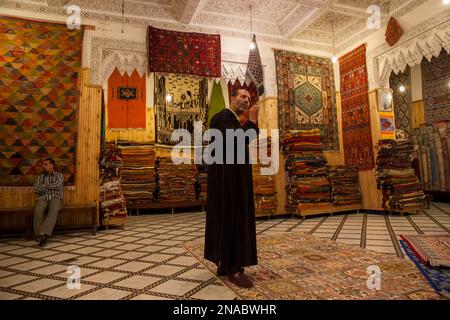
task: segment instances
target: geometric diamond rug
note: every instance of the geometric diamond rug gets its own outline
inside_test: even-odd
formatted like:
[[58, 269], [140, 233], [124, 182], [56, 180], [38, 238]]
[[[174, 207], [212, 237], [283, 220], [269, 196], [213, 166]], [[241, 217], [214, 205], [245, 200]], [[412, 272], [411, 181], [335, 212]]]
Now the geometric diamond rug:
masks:
[[450, 268], [433, 268], [423, 264], [406, 242], [400, 239], [400, 243], [408, 256], [415, 264], [429, 282], [432, 287], [439, 293], [448, 299], [450, 299]]
[[[403, 300], [443, 299], [432, 288], [411, 261], [390, 255], [363, 249], [357, 246], [344, 244], [315, 237], [304, 233], [294, 232], [288, 232], [277, 235], [261, 236], [257, 237], [258, 255], [258, 265], [246, 268], [246, 273], [254, 283], [254, 287], [250, 289], [244, 289], [236, 286], [229, 282], [225, 276], [220, 279], [242, 299], [251, 300], [270, 299], [293, 300]], [[215, 264], [203, 258], [204, 248], [204, 239], [200, 239], [183, 243], [183, 247], [187, 250], [212, 272], [216, 272]], [[376, 282], [377, 275], [368, 271], [377, 269], [381, 270], [380, 283]]]

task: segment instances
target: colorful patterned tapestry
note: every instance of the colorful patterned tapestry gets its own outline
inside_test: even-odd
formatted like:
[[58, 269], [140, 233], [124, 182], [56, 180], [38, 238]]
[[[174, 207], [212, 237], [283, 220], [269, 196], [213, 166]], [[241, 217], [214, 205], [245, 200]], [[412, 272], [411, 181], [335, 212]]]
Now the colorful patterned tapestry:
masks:
[[366, 59], [366, 45], [361, 46], [343, 56], [339, 59], [342, 108], [342, 123], [345, 160], [346, 165], [353, 165], [357, 166], [359, 170], [371, 170], [374, 166], [374, 160], [372, 140], [370, 120], [370, 112], [368, 94], [368, 85]]
[[[395, 125], [396, 129], [401, 129], [405, 133], [405, 137], [409, 138], [411, 135], [412, 126], [411, 119], [412, 119], [411, 110], [412, 99], [411, 96], [411, 80], [410, 69], [408, 65], [404, 72], [400, 72], [396, 74], [392, 72], [389, 79], [390, 87], [393, 93], [393, 103], [395, 114]], [[406, 88], [405, 92], [401, 92], [398, 88], [402, 85]]]
[[208, 116], [208, 120], [207, 125], [209, 129], [210, 122], [213, 116], [222, 110], [226, 106], [223, 94], [220, 82], [215, 82], [214, 80], [211, 97], [209, 105]]
[[292, 52], [275, 50], [278, 96], [279, 122], [279, 127], [282, 133], [291, 130], [306, 130], [319, 128], [321, 132], [322, 142], [326, 150], [339, 150], [338, 127], [336, 105], [336, 97], [334, 81], [334, 73], [332, 64], [329, 59], [310, 56]]
[[179, 32], [154, 28], [150, 26], [148, 28], [148, 60], [149, 72], [157, 72], [186, 74], [220, 78], [221, 76], [221, 46], [220, 35]]
[[[241, 298], [247, 300], [420, 300], [443, 299], [440, 295], [436, 293], [413, 263], [407, 259], [398, 258], [394, 255], [363, 249], [356, 245], [345, 244], [297, 232], [288, 232], [267, 236], [258, 236], [258, 265], [246, 268], [245, 272], [254, 283], [254, 288], [246, 289], [235, 286], [225, 277], [220, 279]], [[188, 241], [181, 244], [202, 264], [212, 272], [216, 272], [217, 266], [204, 258], [204, 239]], [[368, 283], [376, 285], [376, 281], [370, 281], [368, 270], [368, 266], [378, 266], [382, 272], [380, 288], [369, 289]]]
[[[245, 89], [249, 92], [251, 97], [250, 106], [256, 105], [259, 100], [259, 96], [258, 91], [255, 84], [252, 81], [249, 86], [244, 81], [243, 85], [237, 78], [233, 84], [230, 80], [228, 83], [228, 88], [229, 100], [231, 104], [231, 101], [232, 93], [237, 90], [240, 89]], [[249, 119], [248, 114], [249, 116], [249, 112], [248, 109], [245, 113], [240, 116], [240, 120], [241, 124], [244, 124]]]
[[140, 128], [145, 129], [146, 125], [146, 75], [140, 76], [136, 69], [135, 69], [130, 76], [126, 71], [122, 76], [118, 69], [116, 68], [108, 80], [108, 129], [117, 129]]
[[381, 139], [391, 139], [395, 140], [395, 129], [396, 129], [394, 121], [394, 113], [392, 112], [380, 112], [381, 135]]
[[41, 172], [40, 158], [52, 157], [56, 162], [58, 171], [64, 174], [65, 185], [75, 185], [76, 161], [77, 110], [79, 105], [78, 73], [81, 65], [83, 30], [69, 30], [65, 24], [55, 24], [4, 17], [0, 17], [0, 149], [0, 186], [32, 186], [36, 177]]
[[[195, 77], [170, 74], [165, 76], [155, 76], [155, 110], [156, 132], [156, 143], [166, 145], [175, 145], [179, 141], [172, 141], [171, 137], [172, 133], [175, 129], [187, 129], [190, 133], [194, 133], [194, 121], [202, 121], [202, 129], [206, 128], [208, 108], [207, 102], [208, 86], [207, 79]], [[171, 95], [171, 101], [166, 101], [166, 95]], [[194, 137], [190, 140], [194, 143]]]
[[430, 62], [425, 59], [424, 58], [421, 65], [422, 69], [423, 95], [425, 114], [425, 119], [427, 124], [431, 124], [438, 121], [450, 121], [450, 87], [449, 83], [450, 75], [450, 55], [443, 48], [438, 58], [433, 57]]

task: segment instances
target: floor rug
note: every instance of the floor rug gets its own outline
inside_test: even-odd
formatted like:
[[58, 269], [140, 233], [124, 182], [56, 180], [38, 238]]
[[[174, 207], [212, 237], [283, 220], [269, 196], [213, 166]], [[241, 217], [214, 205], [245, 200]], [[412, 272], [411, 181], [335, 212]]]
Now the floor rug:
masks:
[[412, 250], [419, 259], [425, 264], [429, 265], [433, 267], [450, 267], [450, 235], [412, 235], [408, 236], [402, 235], [401, 237], [404, 241], [408, 243]]
[[400, 240], [401, 245], [410, 259], [415, 263], [417, 267], [422, 273], [429, 282], [432, 287], [439, 293], [448, 299], [450, 299], [450, 268], [433, 268], [423, 264], [420, 260], [409, 246], [406, 241]]
[[[309, 299], [314, 300], [390, 300], [441, 299], [410, 260], [398, 258], [389, 254], [384, 254], [329, 240], [321, 239], [302, 233], [293, 232], [276, 235], [258, 237], [258, 265], [246, 269], [246, 272], [255, 284], [254, 288], [248, 289], [239, 288], [230, 283], [226, 278], [221, 278], [227, 286], [243, 299], [256, 300], [262, 299], [299, 300]], [[202, 264], [215, 273], [216, 269], [215, 264], [203, 258], [204, 239], [183, 243], [184, 248], [193, 254]], [[367, 270], [379, 266], [381, 274], [380, 290], [368, 290], [369, 284], [376, 284]]]

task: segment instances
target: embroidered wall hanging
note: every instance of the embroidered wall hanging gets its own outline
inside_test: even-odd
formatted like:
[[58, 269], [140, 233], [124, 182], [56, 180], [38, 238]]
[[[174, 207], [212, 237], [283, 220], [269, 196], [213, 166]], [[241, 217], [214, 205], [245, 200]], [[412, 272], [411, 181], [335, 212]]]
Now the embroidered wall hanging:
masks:
[[220, 35], [180, 32], [159, 29], [148, 26], [148, 61], [149, 72], [157, 72], [186, 74], [221, 78], [221, 48]]
[[370, 112], [368, 94], [368, 85], [366, 59], [366, 46], [362, 45], [339, 59], [340, 71], [340, 81], [342, 104], [342, 123], [345, 160], [346, 165], [352, 165], [357, 166], [359, 170], [371, 170], [374, 166], [374, 161], [370, 119]]
[[[411, 137], [411, 121], [412, 117], [411, 112], [411, 106], [412, 102], [411, 93], [411, 84], [410, 69], [408, 65], [404, 72], [400, 72], [396, 74], [392, 71], [389, 81], [393, 94], [393, 100], [395, 115], [395, 123], [396, 129], [401, 129], [405, 133], [405, 137], [407, 138]], [[402, 85], [407, 89], [403, 92], [400, 91], [399, 88]]]
[[450, 75], [450, 55], [443, 49], [437, 58], [433, 57], [430, 62], [423, 58], [422, 67], [423, 96], [425, 113], [425, 119], [427, 124], [432, 124], [439, 121], [450, 121], [450, 87], [449, 83]]
[[306, 130], [318, 128], [321, 132], [321, 139], [326, 150], [338, 150], [339, 146], [334, 78], [334, 73], [332, 64], [329, 59], [315, 57], [287, 51], [275, 50], [275, 54], [278, 94], [279, 122], [279, 127], [282, 133], [291, 130]]
[[[202, 124], [202, 131], [206, 129], [208, 107], [207, 103], [208, 87], [207, 79], [205, 78], [169, 74], [164, 76], [155, 75], [155, 110], [156, 132], [156, 143], [166, 145], [175, 145], [179, 141], [172, 141], [171, 137], [172, 133], [175, 129], [186, 129], [192, 134], [194, 130], [194, 122], [199, 120]], [[171, 101], [166, 100], [167, 95], [171, 95]], [[190, 140], [194, 143], [194, 137]]]
[[398, 42], [401, 37], [403, 33], [403, 31], [397, 20], [393, 17], [391, 17], [388, 23], [385, 35], [386, 42], [392, 47], [393, 46]]
[[0, 17], [0, 75], [0, 186], [32, 186], [37, 175], [41, 173], [40, 158], [52, 157], [56, 162], [58, 171], [64, 174], [65, 185], [75, 185], [76, 159], [77, 110], [79, 105], [78, 74], [80, 69], [83, 38], [83, 30], [69, 30], [65, 24], [56, 24], [5, 17]]
[[135, 69], [130, 77], [126, 71], [122, 76], [117, 68], [116, 68], [111, 75], [108, 81], [108, 129], [115, 129], [146, 128], [146, 95], [145, 91], [146, 87], [146, 78], [145, 74], [141, 77]]

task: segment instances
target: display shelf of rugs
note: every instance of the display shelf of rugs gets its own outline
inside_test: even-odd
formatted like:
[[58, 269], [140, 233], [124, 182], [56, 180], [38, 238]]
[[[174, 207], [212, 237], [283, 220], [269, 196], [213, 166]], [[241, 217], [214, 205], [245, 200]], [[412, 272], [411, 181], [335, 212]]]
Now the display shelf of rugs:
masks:
[[156, 186], [155, 168], [156, 152], [153, 144], [145, 143], [134, 143], [126, 141], [118, 141], [118, 148], [120, 149], [123, 161], [122, 168], [122, 175], [121, 177], [122, 189], [129, 209], [134, 208], [140, 203], [143, 204], [152, 202], [154, 193]]
[[100, 213], [102, 225], [107, 227], [114, 225], [119, 225], [123, 227], [127, 219], [126, 201], [122, 191], [121, 182], [122, 158], [120, 151], [114, 144], [106, 144], [102, 146], [100, 165]]
[[358, 211], [363, 208], [362, 206], [362, 196], [359, 184], [358, 168], [355, 166], [348, 166], [343, 165], [339, 166], [332, 166], [328, 167], [328, 172], [331, 189], [332, 213], [347, 211]]
[[421, 212], [423, 209], [425, 196], [422, 185], [415, 174], [412, 165], [412, 154], [414, 147], [410, 139], [404, 139], [392, 140], [388, 139], [386, 140], [380, 140], [377, 146], [378, 152], [376, 172], [377, 187], [382, 190], [383, 196], [382, 205], [385, 210], [389, 212], [408, 213]]
[[444, 121], [414, 129], [412, 137], [415, 147], [416, 157], [419, 163], [419, 167], [420, 179], [424, 187], [424, 191], [444, 195], [445, 193], [450, 196], [450, 121]]
[[154, 201], [158, 203], [158, 205], [155, 204], [151, 207], [172, 208], [172, 213], [174, 208], [179, 207], [204, 206], [207, 202], [202, 199], [197, 199], [196, 188], [196, 182], [198, 174], [198, 170], [195, 164], [187, 164], [183, 163], [179, 164], [175, 164], [170, 157], [165, 156], [161, 157], [158, 157], [155, 163], [157, 182], [154, 197]]
[[277, 215], [277, 209], [278, 205], [275, 179], [276, 175], [269, 175], [267, 170], [270, 168], [270, 164], [262, 164], [259, 157], [259, 150], [258, 146], [260, 147], [264, 146], [267, 151], [266, 153], [267, 157], [271, 157], [271, 140], [269, 136], [268, 138], [259, 139], [256, 144], [252, 143], [250, 147], [250, 152], [258, 155], [257, 162], [252, 165], [253, 186], [255, 207], [255, 216], [260, 217], [265, 217]]
[[311, 130], [302, 130], [288, 131], [280, 136], [283, 153], [285, 157], [285, 165], [287, 181], [286, 192], [287, 190], [287, 197], [285, 205], [287, 212], [305, 216], [332, 212], [332, 206], [330, 194], [330, 185], [326, 166], [327, 161], [324, 155], [319, 128]]

